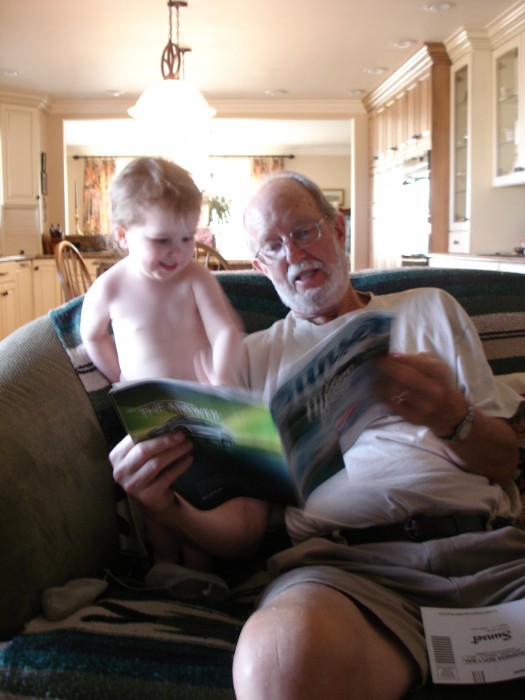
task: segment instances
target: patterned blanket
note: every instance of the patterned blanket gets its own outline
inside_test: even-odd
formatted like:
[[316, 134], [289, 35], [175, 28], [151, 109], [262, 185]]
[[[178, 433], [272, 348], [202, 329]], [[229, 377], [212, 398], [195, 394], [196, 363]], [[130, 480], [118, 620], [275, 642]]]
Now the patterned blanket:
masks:
[[0, 697], [5, 698], [62, 698], [70, 700], [174, 700], [230, 700], [234, 697], [231, 676], [232, 654], [248, 608], [231, 603], [216, 602], [205, 605], [188, 602], [184, 603], [158, 596], [150, 597], [145, 593], [120, 592], [81, 610], [58, 623], [53, 623], [39, 617], [30, 623], [23, 634], [15, 638], [0, 655]]

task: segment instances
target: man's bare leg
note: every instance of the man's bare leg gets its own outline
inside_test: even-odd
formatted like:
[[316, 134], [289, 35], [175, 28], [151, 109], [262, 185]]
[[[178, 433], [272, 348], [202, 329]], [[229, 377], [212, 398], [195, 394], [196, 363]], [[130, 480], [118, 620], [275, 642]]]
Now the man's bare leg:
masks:
[[257, 611], [247, 622], [241, 634], [235, 656], [233, 670], [236, 700], [396, 700], [402, 697], [414, 682], [417, 672], [414, 662], [402, 644], [378, 623], [373, 622], [348, 598], [334, 589], [316, 584], [297, 584], [280, 593], [266, 606]]

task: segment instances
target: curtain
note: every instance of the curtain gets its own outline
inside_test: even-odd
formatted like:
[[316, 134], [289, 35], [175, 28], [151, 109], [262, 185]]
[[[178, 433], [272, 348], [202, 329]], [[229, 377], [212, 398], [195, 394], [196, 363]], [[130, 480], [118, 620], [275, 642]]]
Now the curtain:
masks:
[[83, 207], [83, 233], [94, 235], [111, 235], [111, 207], [109, 194], [111, 185], [115, 175], [116, 167], [116, 162], [114, 158], [86, 158], [84, 168]]
[[250, 158], [250, 174], [253, 179], [258, 180], [262, 179], [266, 175], [273, 172], [282, 171], [284, 168], [284, 162], [285, 158], [281, 156], [258, 156]]

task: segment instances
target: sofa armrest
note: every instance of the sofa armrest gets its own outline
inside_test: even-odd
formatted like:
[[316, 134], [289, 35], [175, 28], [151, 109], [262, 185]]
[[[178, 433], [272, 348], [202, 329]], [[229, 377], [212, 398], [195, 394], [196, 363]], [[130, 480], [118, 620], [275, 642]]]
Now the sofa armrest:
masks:
[[1, 538], [0, 561], [0, 639], [8, 638], [39, 610], [43, 590], [76, 577], [101, 575], [103, 568], [112, 562], [118, 543], [113, 479], [107, 456], [108, 448], [91, 404], [74, 370], [47, 317], [41, 317], [18, 330], [0, 343], [0, 526]]

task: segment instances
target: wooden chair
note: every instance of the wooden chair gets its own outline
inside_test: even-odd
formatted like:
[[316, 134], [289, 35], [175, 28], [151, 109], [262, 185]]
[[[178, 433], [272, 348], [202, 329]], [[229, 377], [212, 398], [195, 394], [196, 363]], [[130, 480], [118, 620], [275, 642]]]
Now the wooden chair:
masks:
[[222, 257], [220, 253], [214, 248], [200, 241], [195, 241], [195, 252], [194, 256], [197, 261], [205, 265], [208, 269], [215, 270], [228, 270], [232, 268], [226, 259]]
[[92, 283], [92, 279], [88, 269], [80, 253], [75, 246], [68, 241], [64, 240], [57, 245], [54, 252], [57, 271], [58, 275], [64, 294], [65, 301], [68, 301], [85, 293]]

